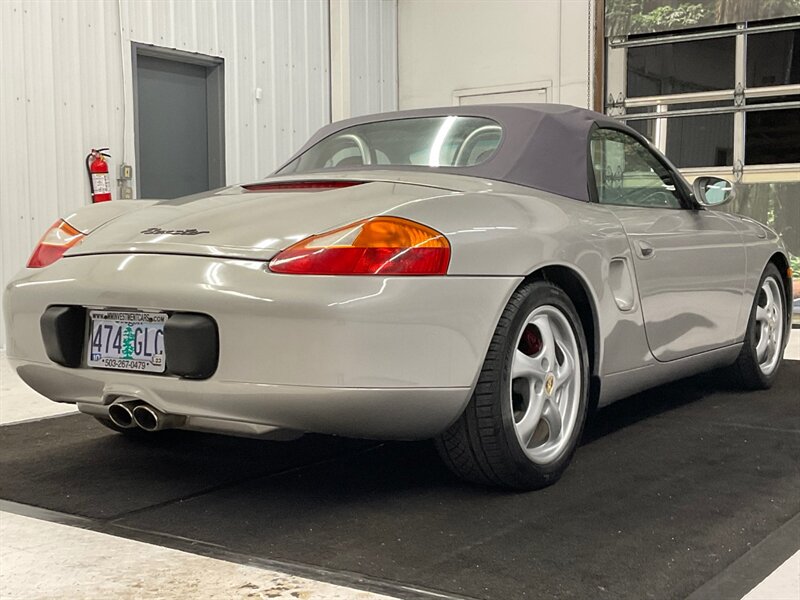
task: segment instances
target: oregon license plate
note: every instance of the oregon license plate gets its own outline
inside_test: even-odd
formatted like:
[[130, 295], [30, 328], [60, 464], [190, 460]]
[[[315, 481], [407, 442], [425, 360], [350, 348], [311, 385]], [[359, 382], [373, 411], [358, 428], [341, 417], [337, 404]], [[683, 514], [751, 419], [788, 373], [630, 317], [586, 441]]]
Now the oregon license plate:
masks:
[[90, 310], [89, 314], [90, 318], [90, 331], [87, 356], [87, 364], [91, 367], [158, 373], [163, 373], [165, 369], [164, 336], [164, 328], [168, 315], [164, 313], [133, 311], [100, 311]]

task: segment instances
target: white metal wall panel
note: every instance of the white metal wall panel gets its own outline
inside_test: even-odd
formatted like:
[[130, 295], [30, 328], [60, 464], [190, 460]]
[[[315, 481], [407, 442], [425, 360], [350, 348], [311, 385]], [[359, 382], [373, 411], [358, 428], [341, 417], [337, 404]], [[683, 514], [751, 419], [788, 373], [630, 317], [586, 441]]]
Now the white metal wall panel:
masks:
[[350, 116], [397, 110], [397, 0], [350, 0]]
[[398, 0], [399, 106], [403, 109], [453, 104], [454, 92], [478, 88], [524, 87], [531, 82], [548, 82], [552, 93], [549, 101], [586, 107], [590, 106], [592, 57], [590, 22], [593, 3], [589, 0], [472, 0], [465, 2]]
[[[225, 79], [226, 181], [231, 182], [253, 180], [270, 172], [330, 118], [328, 0], [83, 0], [79, 2], [5, 0], [0, 3], [0, 238], [0, 281], [4, 285], [21, 268], [39, 237], [54, 220], [89, 202], [89, 187], [83, 159], [91, 147], [111, 147], [111, 177], [122, 161], [135, 165], [131, 41], [224, 58]], [[0, 347], [5, 343], [4, 326], [0, 317]]]
[[22, 171], [23, 163], [28, 160], [29, 152], [26, 124], [27, 102], [24, 71], [25, 57], [23, 24], [24, 20], [22, 3], [8, 3], [0, 7], [0, 81], [0, 216], [2, 222], [2, 235], [0, 239], [2, 246], [2, 259], [1, 264], [3, 283], [7, 280], [8, 274], [17, 268], [16, 263], [9, 258], [18, 256], [20, 248], [31, 249], [30, 233], [32, 216], [27, 172]]

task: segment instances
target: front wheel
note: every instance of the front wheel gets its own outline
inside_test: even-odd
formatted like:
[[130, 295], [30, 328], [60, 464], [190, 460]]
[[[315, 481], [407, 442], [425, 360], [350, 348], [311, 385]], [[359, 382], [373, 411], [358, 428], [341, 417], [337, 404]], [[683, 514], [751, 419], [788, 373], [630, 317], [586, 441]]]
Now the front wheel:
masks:
[[772, 386], [780, 366], [788, 328], [786, 314], [786, 297], [783, 280], [775, 264], [769, 264], [762, 275], [751, 310], [743, 346], [733, 370], [741, 385], [747, 389], [766, 389]]
[[461, 478], [478, 483], [521, 489], [537, 489], [551, 484], [558, 480], [569, 464], [578, 444], [586, 417], [588, 398], [588, 359], [585, 337], [579, 318], [570, 299], [559, 287], [544, 281], [537, 281], [523, 286], [514, 293], [503, 313], [493, 337], [473, 396], [461, 417], [436, 440], [437, 448], [445, 463]]

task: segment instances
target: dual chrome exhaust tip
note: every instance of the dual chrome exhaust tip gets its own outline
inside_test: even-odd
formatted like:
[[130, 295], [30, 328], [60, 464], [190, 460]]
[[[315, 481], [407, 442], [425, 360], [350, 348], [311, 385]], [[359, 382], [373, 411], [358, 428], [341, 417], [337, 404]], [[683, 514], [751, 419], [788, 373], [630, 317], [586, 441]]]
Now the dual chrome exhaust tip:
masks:
[[152, 407], [141, 401], [135, 400], [117, 401], [109, 405], [108, 414], [109, 419], [118, 427], [125, 429], [137, 427], [148, 432], [152, 432], [182, 426], [186, 419], [182, 416], [168, 414]]
[[118, 427], [125, 429], [136, 427], [133, 417], [133, 402], [115, 402], [109, 406], [108, 413], [109, 419]]

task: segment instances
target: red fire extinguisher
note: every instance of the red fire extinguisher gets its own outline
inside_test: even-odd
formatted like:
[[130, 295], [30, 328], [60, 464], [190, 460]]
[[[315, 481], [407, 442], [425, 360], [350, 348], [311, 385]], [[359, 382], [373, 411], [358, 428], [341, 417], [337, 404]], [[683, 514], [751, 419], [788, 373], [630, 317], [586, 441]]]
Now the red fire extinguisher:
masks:
[[99, 149], [92, 149], [86, 159], [87, 172], [89, 176], [92, 200], [93, 203], [109, 201], [112, 199], [111, 194], [111, 184], [109, 174], [109, 168], [105, 159], [110, 158], [110, 154], [106, 153], [109, 148], [103, 148]]

